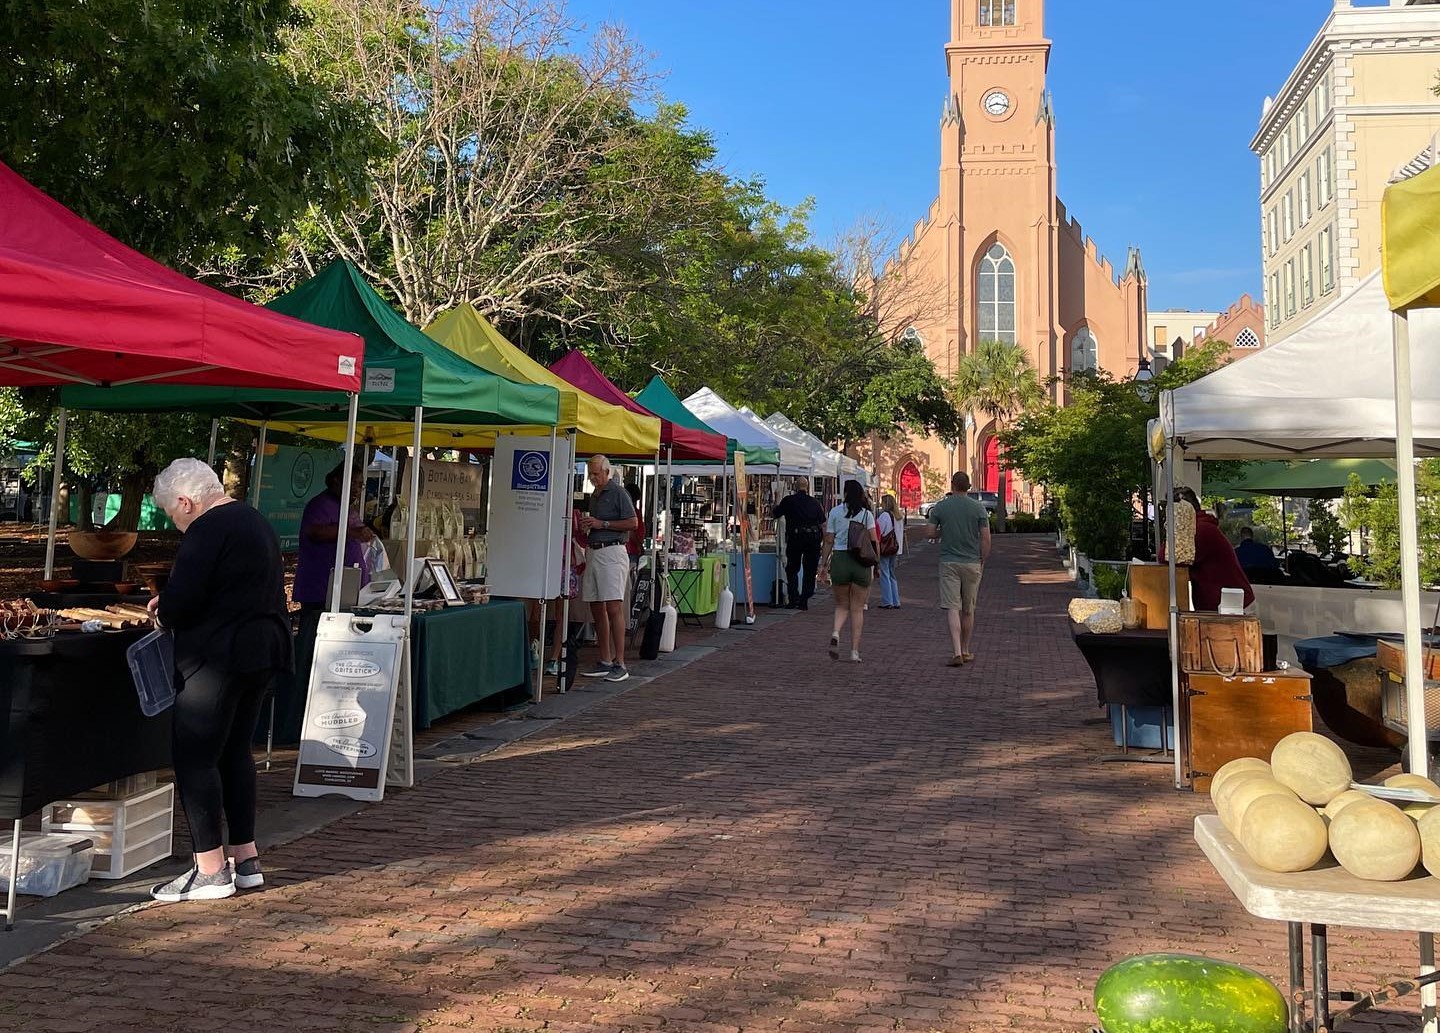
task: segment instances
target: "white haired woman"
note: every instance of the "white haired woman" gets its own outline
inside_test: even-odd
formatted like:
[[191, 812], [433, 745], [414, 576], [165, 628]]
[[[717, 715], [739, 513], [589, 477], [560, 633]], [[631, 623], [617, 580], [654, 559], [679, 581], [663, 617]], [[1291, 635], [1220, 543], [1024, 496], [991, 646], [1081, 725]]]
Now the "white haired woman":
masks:
[[[166, 585], [148, 606], [174, 637], [177, 694], [173, 714], [173, 762], [178, 789], [191, 833], [194, 861], [190, 871], [151, 890], [160, 902], [217, 899], [264, 884], [255, 841], [256, 772], [250, 747], [265, 691], [276, 672], [291, 668], [291, 644], [279, 541], [267, 521], [255, 510], [226, 496], [216, 473], [199, 459], [174, 460], [155, 480], [153, 497], [184, 535]], [[221, 828], [222, 815], [229, 834], [231, 861], [227, 861]]]

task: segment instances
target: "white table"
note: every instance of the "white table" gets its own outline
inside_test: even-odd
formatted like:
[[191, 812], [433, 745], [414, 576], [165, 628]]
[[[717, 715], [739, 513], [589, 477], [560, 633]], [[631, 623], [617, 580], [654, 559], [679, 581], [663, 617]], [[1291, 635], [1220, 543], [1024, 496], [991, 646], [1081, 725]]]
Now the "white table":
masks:
[[[1311, 1026], [1315, 1033], [1328, 1033], [1332, 1028], [1329, 1000], [1361, 1001], [1366, 995], [1329, 992], [1327, 926], [1336, 925], [1418, 933], [1421, 975], [1435, 971], [1434, 931], [1440, 930], [1440, 879], [1420, 876], [1392, 884], [1358, 880], [1327, 856], [1329, 866], [1294, 874], [1274, 873], [1257, 865], [1216, 815], [1202, 815], [1195, 822], [1195, 840], [1242, 906], [1255, 917], [1287, 922], [1289, 932], [1291, 1033], [1303, 1033], [1305, 1000], [1304, 925], [1311, 926], [1311, 963], [1314, 985]], [[1422, 1007], [1425, 1033], [1437, 1033], [1434, 984], [1422, 988]], [[1404, 986], [1396, 986], [1399, 993], [1409, 992]]]

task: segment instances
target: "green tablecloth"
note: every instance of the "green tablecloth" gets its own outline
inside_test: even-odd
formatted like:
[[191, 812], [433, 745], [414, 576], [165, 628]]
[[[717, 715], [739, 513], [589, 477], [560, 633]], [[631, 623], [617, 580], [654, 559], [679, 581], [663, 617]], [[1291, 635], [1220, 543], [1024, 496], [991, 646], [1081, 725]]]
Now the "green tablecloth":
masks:
[[520, 600], [496, 599], [485, 605], [460, 607], [413, 615], [411, 627], [412, 670], [414, 685], [414, 728], [427, 729], [433, 721], [495, 695], [511, 690], [528, 698], [529, 658], [525, 604]]
[[699, 558], [699, 570], [672, 570], [669, 574], [670, 591], [678, 611], [685, 614], [698, 616], [714, 614], [718, 608], [720, 594], [724, 587], [728, 576], [727, 556], [707, 556]]

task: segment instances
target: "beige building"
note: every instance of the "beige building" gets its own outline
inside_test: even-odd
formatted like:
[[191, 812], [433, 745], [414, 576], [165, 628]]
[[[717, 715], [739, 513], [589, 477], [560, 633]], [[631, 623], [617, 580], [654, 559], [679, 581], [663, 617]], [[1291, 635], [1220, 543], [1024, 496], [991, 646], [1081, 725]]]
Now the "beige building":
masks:
[[1414, 159], [1440, 128], [1440, 99], [1433, 92], [1440, 66], [1440, 7], [1432, 0], [1389, 0], [1384, 6], [1358, 6], [1349, 0], [1334, 0], [1333, 10], [1277, 95], [1266, 99], [1259, 128], [1250, 146], [1261, 163], [1261, 222], [1267, 339], [1273, 344], [1299, 329], [1329, 302], [1378, 268], [1380, 259], [1380, 207], [1383, 190], [1397, 168]]
[[1147, 312], [1146, 340], [1153, 358], [1171, 361], [1183, 355], [1184, 349], [1220, 317], [1220, 312], [1180, 309]]

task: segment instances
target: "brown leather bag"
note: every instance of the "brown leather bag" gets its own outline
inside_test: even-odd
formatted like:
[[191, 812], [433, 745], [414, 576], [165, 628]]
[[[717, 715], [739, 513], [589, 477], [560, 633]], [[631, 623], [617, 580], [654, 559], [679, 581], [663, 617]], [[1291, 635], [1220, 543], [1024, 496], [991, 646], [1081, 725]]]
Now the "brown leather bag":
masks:
[[852, 556], [863, 565], [869, 567], [878, 567], [879, 556], [873, 531], [863, 521], [851, 520], [848, 527], [848, 548]]

